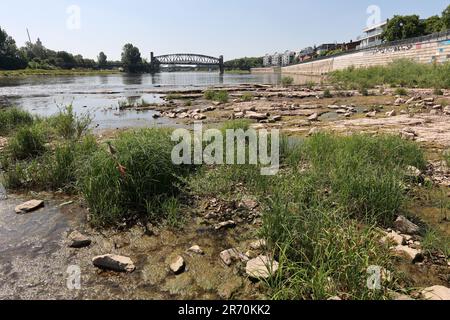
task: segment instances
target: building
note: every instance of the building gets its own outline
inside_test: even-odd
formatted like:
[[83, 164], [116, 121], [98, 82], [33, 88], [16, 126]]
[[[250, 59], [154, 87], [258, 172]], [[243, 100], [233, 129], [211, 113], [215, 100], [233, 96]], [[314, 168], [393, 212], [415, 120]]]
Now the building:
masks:
[[263, 63], [264, 67], [270, 67], [272, 64], [272, 56], [268, 54], [266, 54], [263, 59]]
[[363, 30], [364, 34], [356, 39], [362, 43], [356, 48], [358, 49], [362, 49], [369, 48], [375, 46], [383, 44], [382, 35], [387, 24], [387, 21], [382, 22], [382, 23], [368, 27]]
[[277, 67], [281, 66], [282, 62], [282, 55], [278, 53], [274, 53], [276, 54], [272, 55], [272, 66], [276, 66]]
[[287, 50], [281, 57], [281, 62], [282, 66], [287, 66], [292, 64], [294, 60], [295, 56], [295, 52]]
[[327, 52], [333, 50], [337, 50], [335, 49], [341, 48], [342, 44], [333, 43], [331, 44], [323, 44], [317, 47], [316, 50], [317, 55], [319, 55], [319, 56], [326, 53]]

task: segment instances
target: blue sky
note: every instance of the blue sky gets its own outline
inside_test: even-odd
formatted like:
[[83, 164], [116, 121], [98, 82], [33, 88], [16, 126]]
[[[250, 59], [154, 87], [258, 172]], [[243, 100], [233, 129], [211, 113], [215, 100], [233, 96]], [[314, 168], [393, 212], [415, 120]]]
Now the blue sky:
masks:
[[[369, 5], [376, 5], [380, 7], [382, 20], [388, 18], [395, 14], [419, 14], [423, 17], [441, 13], [449, 3], [447, 0], [249, 0], [90, 0], [1, 0], [0, 9], [0, 26], [16, 39], [18, 45], [22, 46], [27, 39], [26, 28], [29, 28], [33, 41], [39, 36], [46, 47], [56, 50], [64, 50], [94, 59], [100, 51], [104, 51], [110, 59], [119, 59], [122, 46], [126, 43], [130, 42], [139, 47], [143, 56], [148, 57], [151, 50], [157, 54], [189, 52], [206, 54], [216, 56], [223, 54], [226, 60], [243, 56], [261, 56], [267, 53], [289, 49], [297, 50], [310, 45], [354, 39], [361, 33], [369, 16], [366, 11]], [[81, 29], [71, 31], [66, 24], [69, 17], [65, 10], [72, 5], [77, 5], [81, 10]]]

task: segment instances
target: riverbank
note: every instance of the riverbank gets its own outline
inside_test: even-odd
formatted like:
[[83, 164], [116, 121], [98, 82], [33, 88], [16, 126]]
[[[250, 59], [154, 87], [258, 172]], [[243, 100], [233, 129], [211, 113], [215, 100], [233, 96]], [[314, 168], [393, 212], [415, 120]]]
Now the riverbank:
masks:
[[41, 76], [76, 76], [97, 75], [101, 75], [116, 74], [121, 72], [118, 70], [103, 70], [81, 69], [74, 69], [70, 70], [58, 69], [51, 70], [33, 69], [23, 69], [19, 70], [0, 70], [0, 78], [15, 77]]
[[[1, 259], [5, 291], [26, 298], [55, 294], [63, 298], [145, 299], [150, 298], [207, 299], [255, 299], [262, 298], [287, 299], [425, 299], [424, 288], [447, 285], [450, 274], [448, 262], [450, 229], [448, 224], [450, 173], [446, 157], [450, 144], [446, 124], [448, 116], [449, 91], [437, 96], [429, 89], [408, 89], [405, 96], [398, 96], [395, 89], [370, 89], [367, 95], [351, 90], [337, 90], [324, 86], [292, 86], [285, 88], [266, 85], [242, 85], [238, 86], [172, 92], [165, 103], [157, 105], [133, 105], [128, 107], [158, 112], [157, 117], [166, 117], [189, 128], [195, 120], [202, 120], [206, 127], [279, 129], [295, 143], [282, 147], [281, 173], [272, 177], [261, 176], [259, 168], [254, 166], [199, 166], [180, 168], [170, 166], [170, 153], [174, 145], [166, 138], [171, 129], [117, 130], [100, 131], [94, 136], [83, 130], [78, 134], [70, 128], [83, 128], [82, 123], [68, 113], [59, 115], [59, 120], [32, 123], [26, 115], [0, 117], [11, 128], [3, 139], [1, 154], [10, 160], [3, 166], [8, 190], [19, 192], [20, 196], [12, 196], [5, 225], [23, 217], [36, 219], [63, 203], [75, 202], [64, 206], [82, 220], [60, 230], [50, 246], [40, 234], [36, 240], [30, 232], [28, 250], [12, 250], [13, 264]], [[45, 287], [37, 274], [44, 269], [29, 270], [21, 267], [20, 260], [39, 266], [53, 265], [63, 271], [66, 264], [81, 266], [84, 279], [81, 292], [72, 292], [62, 287], [66, 274], [56, 274]], [[131, 258], [136, 270], [131, 274], [97, 270], [91, 261], [95, 256], [112, 253]], [[21, 216], [11, 213], [14, 206], [32, 198], [47, 201], [43, 209]], [[365, 286], [369, 266], [379, 266], [383, 272], [382, 290], [371, 290]], [[78, 230], [93, 241], [86, 249], [71, 249], [67, 247], [71, 230]], [[249, 270], [254, 260], [270, 262], [272, 268], [264, 272], [266, 280], [256, 281]], [[16, 274], [23, 285], [19, 291], [9, 279], [8, 270]], [[174, 273], [171, 268], [175, 260], [182, 261], [183, 268]], [[28, 138], [34, 141], [32, 150], [23, 147]], [[52, 197], [61, 193], [66, 195], [55, 203]], [[33, 241], [40, 243], [41, 249], [33, 252]], [[31, 125], [28, 133], [18, 133]], [[42, 228], [49, 231], [52, 227], [44, 224]], [[119, 112], [128, 113], [126, 106]], [[27, 290], [27, 278], [32, 280]]]

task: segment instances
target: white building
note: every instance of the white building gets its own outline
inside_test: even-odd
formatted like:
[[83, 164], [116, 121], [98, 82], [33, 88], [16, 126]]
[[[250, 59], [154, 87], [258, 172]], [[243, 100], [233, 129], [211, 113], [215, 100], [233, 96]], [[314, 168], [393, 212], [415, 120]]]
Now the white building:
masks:
[[264, 67], [270, 67], [272, 64], [272, 56], [268, 54], [266, 54], [263, 59], [263, 63]]
[[295, 52], [287, 50], [282, 56], [281, 59], [282, 66], [287, 66], [291, 64], [295, 56]]
[[387, 21], [386, 21], [379, 24], [368, 27], [363, 30], [364, 34], [363, 36], [358, 37], [358, 40], [362, 42], [361, 43], [357, 48], [358, 49], [362, 49], [380, 45], [383, 43], [382, 37], [381, 37], [387, 24]]

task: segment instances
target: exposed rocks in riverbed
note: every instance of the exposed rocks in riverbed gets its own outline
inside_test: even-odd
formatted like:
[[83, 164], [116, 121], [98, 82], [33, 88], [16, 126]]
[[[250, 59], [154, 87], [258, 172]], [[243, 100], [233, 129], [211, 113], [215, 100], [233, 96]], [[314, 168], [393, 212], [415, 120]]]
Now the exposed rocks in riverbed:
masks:
[[420, 250], [414, 249], [410, 247], [402, 245], [398, 245], [398, 246], [394, 248], [395, 253], [408, 258], [409, 260], [410, 258], [411, 263], [418, 263], [424, 261], [424, 256], [422, 252]]
[[91, 245], [92, 241], [86, 236], [77, 231], [73, 231], [73, 232], [69, 234], [68, 238], [69, 242], [68, 246], [72, 248], [76, 248], [77, 249], [87, 247]]
[[36, 210], [44, 206], [44, 201], [40, 200], [30, 200], [30, 201], [23, 203], [20, 205], [16, 206], [15, 211], [18, 214], [23, 214], [31, 212]]
[[420, 234], [420, 227], [410, 221], [405, 217], [400, 215], [394, 223], [395, 228], [402, 233], [410, 235]]
[[442, 286], [434, 286], [425, 289], [421, 292], [422, 298], [425, 300], [441, 300], [450, 301], [450, 289], [446, 287]]
[[225, 229], [232, 228], [236, 227], [236, 223], [234, 221], [230, 220], [228, 221], [222, 222], [215, 225], [215, 230], [220, 230]]
[[177, 275], [185, 271], [185, 261], [183, 257], [179, 256], [178, 256], [171, 262], [170, 267], [171, 271], [175, 274]]
[[225, 250], [220, 253], [220, 258], [225, 265], [230, 266], [234, 262], [240, 261], [244, 262], [249, 260], [247, 256], [240, 252], [238, 249], [233, 248], [231, 249]]
[[192, 246], [192, 247], [188, 249], [188, 252], [194, 253], [200, 255], [204, 255], [204, 251], [202, 250], [200, 246], [196, 245]]
[[277, 272], [279, 267], [279, 263], [269, 257], [265, 256], [260, 256], [247, 262], [246, 269], [246, 274], [250, 277], [256, 279], [268, 279]]
[[125, 272], [129, 273], [133, 272], [136, 268], [132, 260], [128, 257], [121, 256], [110, 254], [99, 256], [93, 258], [92, 261], [95, 266], [101, 269], [113, 271], [118, 272]]

